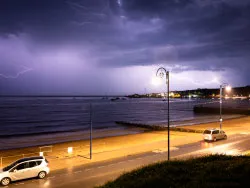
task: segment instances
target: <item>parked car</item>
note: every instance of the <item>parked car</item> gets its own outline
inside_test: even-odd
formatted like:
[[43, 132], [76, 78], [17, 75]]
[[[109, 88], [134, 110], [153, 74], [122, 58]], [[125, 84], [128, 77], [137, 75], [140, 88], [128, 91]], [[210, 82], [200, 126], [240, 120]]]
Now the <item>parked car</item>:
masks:
[[227, 137], [226, 133], [222, 130], [218, 129], [206, 129], [203, 133], [203, 139], [206, 141], [215, 141], [221, 139], [226, 139]]
[[7, 186], [10, 182], [29, 178], [36, 177], [37, 177], [41, 179], [45, 178], [48, 173], [49, 175], [50, 170], [48, 164], [49, 162], [42, 156], [37, 156], [39, 157], [35, 157], [23, 158], [19, 160], [18, 160], [2, 169], [0, 169], [0, 181], [3, 186]]

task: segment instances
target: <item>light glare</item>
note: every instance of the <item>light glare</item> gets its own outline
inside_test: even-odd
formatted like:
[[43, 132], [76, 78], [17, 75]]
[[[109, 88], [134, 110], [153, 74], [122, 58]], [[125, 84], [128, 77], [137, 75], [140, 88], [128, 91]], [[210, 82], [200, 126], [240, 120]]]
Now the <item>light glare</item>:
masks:
[[226, 86], [226, 91], [229, 92], [231, 91], [231, 86]]
[[151, 83], [156, 86], [159, 86], [161, 83], [161, 79], [158, 77], [153, 77]]

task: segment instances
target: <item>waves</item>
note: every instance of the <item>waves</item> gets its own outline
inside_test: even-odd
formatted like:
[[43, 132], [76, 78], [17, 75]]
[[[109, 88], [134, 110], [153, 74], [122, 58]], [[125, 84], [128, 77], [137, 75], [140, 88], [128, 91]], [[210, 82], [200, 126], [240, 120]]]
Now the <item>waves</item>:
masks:
[[[117, 121], [124, 121], [146, 123], [150, 122], [156, 124], [166, 122], [167, 108], [167, 102], [160, 99], [132, 99], [112, 101], [107, 99], [95, 98], [85, 98], [81, 97], [77, 98], [70, 97], [44, 98], [38, 98], [34, 97], [28, 98], [21, 98], [16, 97], [12, 98], [0, 98], [0, 137], [5, 138], [23, 136], [32, 136], [46, 134], [62, 133], [82, 131], [88, 130], [90, 125], [90, 113], [92, 114], [93, 129], [102, 129], [115, 128], [120, 127], [113, 122]], [[202, 122], [204, 118], [199, 118], [203, 115], [197, 115], [193, 113], [193, 106], [197, 104], [211, 102], [208, 100], [184, 100], [176, 99], [170, 101], [170, 118], [171, 124], [178, 125], [178, 122], [196, 119], [196, 121]], [[90, 112], [90, 102], [92, 105], [92, 111]]]

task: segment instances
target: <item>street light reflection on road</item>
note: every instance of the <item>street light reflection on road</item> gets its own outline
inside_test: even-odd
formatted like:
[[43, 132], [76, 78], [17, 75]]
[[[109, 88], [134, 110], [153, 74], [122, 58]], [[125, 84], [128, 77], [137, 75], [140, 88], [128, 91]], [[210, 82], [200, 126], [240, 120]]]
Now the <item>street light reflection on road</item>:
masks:
[[214, 143], [212, 143], [202, 142], [201, 145], [202, 149], [199, 153], [203, 155], [203, 154], [207, 155], [205, 154], [211, 154], [215, 155], [213, 154], [224, 155], [241, 155], [241, 151], [237, 149], [234, 149], [232, 146], [237, 143], [237, 142], [226, 144], [216, 146], [216, 144], [214, 147]]
[[202, 143], [201, 141], [201, 148], [204, 149], [213, 147], [213, 143], [209, 142], [207, 142], [203, 141]]
[[49, 187], [50, 185], [50, 180], [46, 180], [46, 182], [42, 185], [45, 187]]

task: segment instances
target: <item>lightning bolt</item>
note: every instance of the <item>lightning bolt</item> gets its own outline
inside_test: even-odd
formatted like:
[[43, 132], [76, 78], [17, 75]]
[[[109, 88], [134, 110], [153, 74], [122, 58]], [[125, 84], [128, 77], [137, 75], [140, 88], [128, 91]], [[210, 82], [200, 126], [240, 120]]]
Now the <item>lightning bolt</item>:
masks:
[[175, 79], [183, 80], [187, 81], [199, 86], [204, 86], [205, 85], [214, 83], [219, 84], [220, 83], [218, 79], [216, 77], [210, 81], [205, 81], [202, 83], [198, 82], [194, 80], [189, 77], [183, 76], [182, 77], [173, 75], [173, 77], [177, 78]]
[[27, 67], [23, 66], [21, 66], [25, 69], [19, 72], [15, 75], [9, 75], [1, 74], [0, 72], [0, 76], [7, 79], [15, 79], [24, 74], [33, 70], [34, 69]]
[[108, 16], [108, 14], [110, 10], [109, 0], [105, 1], [107, 2], [99, 11], [92, 8], [87, 7], [83, 5], [80, 3], [78, 3], [70, 1], [67, 2], [71, 8], [75, 10], [78, 14], [83, 15], [83, 21], [74, 21], [70, 22], [72, 23], [79, 26], [84, 26], [88, 24], [95, 23], [95, 19], [100, 20]]

